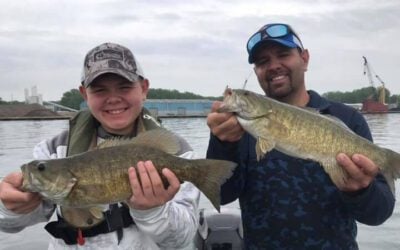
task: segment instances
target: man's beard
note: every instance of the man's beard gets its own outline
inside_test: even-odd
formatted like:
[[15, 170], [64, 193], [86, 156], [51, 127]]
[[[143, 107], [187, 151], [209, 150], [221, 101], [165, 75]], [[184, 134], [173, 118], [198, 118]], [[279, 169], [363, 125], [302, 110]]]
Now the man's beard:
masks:
[[267, 89], [264, 89], [265, 92], [267, 96], [277, 100], [284, 100], [294, 92], [294, 89], [293, 87], [290, 82], [289, 85], [285, 85], [281, 87], [277, 88], [272, 87], [270, 83], [268, 81], [267, 84]]

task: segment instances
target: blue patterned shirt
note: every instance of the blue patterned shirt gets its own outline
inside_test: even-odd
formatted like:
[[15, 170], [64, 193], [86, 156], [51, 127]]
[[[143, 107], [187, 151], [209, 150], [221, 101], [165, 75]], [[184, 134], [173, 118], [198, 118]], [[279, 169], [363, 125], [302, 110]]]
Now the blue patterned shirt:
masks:
[[[233, 143], [223, 142], [211, 134], [206, 158], [232, 160], [240, 163], [232, 178], [221, 187], [221, 197], [222, 205], [231, 202], [238, 198], [241, 205], [245, 245], [246, 249], [359, 249], [356, 241], [357, 229], [356, 221], [370, 225], [379, 225], [392, 215], [395, 200], [383, 176], [379, 174], [368, 188], [354, 194], [347, 194], [337, 189], [323, 169], [317, 162], [291, 157], [275, 150], [269, 152], [265, 158], [258, 162], [256, 158], [255, 148], [256, 140], [246, 133], [239, 142]], [[371, 133], [365, 120], [361, 114], [352, 108], [339, 103], [329, 101], [310, 90], [310, 101], [307, 106], [318, 109], [321, 113], [335, 116], [344, 122], [349, 128], [362, 137], [372, 140]]]

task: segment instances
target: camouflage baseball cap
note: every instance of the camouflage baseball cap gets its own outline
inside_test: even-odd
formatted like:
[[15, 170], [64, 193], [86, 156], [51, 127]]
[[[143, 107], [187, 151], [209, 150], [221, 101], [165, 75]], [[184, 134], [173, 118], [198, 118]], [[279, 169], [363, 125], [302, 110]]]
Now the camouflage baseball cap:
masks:
[[113, 73], [121, 76], [133, 82], [138, 81], [140, 77], [145, 78], [142, 70], [139, 64], [132, 53], [129, 49], [123, 46], [117, 44], [111, 43], [104, 43], [94, 48], [87, 53], [85, 58], [81, 81], [82, 85], [87, 88], [91, 84], [94, 79], [103, 74], [108, 73]]

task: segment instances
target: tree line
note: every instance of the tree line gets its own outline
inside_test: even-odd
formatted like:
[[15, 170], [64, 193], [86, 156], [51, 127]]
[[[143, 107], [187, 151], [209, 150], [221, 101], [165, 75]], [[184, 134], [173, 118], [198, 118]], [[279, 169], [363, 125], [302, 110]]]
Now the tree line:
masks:
[[[222, 97], [207, 97], [199, 95], [189, 92], [179, 92], [178, 90], [156, 89], [150, 88], [146, 99], [206, 99], [213, 100], [222, 99]], [[62, 99], [58, 103], [65, 106], [79, 110], [80, 108], [80, 104], [84, 101], [78, 89], [72, 89], [69, 91], [64, 93]]]
[[[343, 92], [337, 91], [324, 93], [323, 96], [328, 99], [334, 101], [345, 103], [360, 103], [369, 98], [377, 99], [377, 90], [373, 86], [354, 90], [350, 92]], [[189, 92], [179, 92], [178, 90], [158, 89], [153, 89], [151, 88], [147, 96], [148, 99], [199, 99], [218, 100], [222, 100], [222, 96], [217, 97], [209, 96], [203, 96], [199, 95]], [[75, 109], [80, 110], [80, 104], [84, 101], [78, 89], [72, 89], [64, 93], [60, 101], [53, 101], [53, 102]], [[400, 95], [391, 95], [389, 90], [385, 89], [387, 103], [398, 103], [400, 100]], [[9, 102], [3, 101], [0, 96], [0, 104], [20, 104], [24, 102], [13, 101]]]
[[[330, 100], [339, 102], [344, 103], [361, 103], [365, 100], [369, 98], [374, 100], [378, 100], [378, 91], [380, 90], [371, 86], [359, 89], [354, 90], [350, 92], [343, 92], [337, 91], [324, 93], [323, 96], [328, 99]], [[389, 90], [385, 88], [385, 99], [387, 103], [398, 103], [400, 100], [400, 95], [391, 95]]]

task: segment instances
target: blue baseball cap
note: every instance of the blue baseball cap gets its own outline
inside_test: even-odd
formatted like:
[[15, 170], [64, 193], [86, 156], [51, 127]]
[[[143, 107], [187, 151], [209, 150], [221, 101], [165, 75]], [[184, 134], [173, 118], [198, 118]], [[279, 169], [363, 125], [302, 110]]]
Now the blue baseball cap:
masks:
[[249, 55], [248, 62], [250, 63], [254, 63], [254, 56], [258, 49], [263, 45], [269, 42], [274, 42], [290, 48], [298, 48], [304, 50], [301, 40], [295, 32], [289, 25], [280, 23], [269, 24], [265, 25], [261, 28], [254, 34], [250, 37], [247, 43], [247, 50]]

